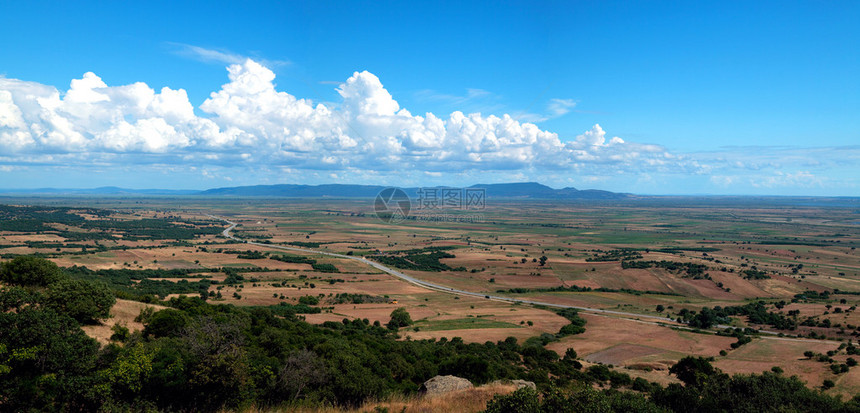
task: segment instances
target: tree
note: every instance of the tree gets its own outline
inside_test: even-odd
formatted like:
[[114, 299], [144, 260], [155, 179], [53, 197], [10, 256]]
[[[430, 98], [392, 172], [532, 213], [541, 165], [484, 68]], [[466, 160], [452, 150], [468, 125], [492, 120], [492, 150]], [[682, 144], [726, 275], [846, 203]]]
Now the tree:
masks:
[[43, 300], [44, 296], [40, 293], [27, 288], [12, 286], [14, 287], [0, 288], [0, 312], [6, 312], [10, 310], [18, 310], [27, 305], [37, 304]]
[[709, 328], [721, 321], [719, 315], [713, 310], [707, 307], [703, 307], [700, 312], [696, 314], [690, 319], [688, 324], [693, 327], [700, 328]]
[[704, 387], [711, 377], [721, 372], [712, 366], [707, 358], [688, 356], [683, 358], [669, 369], [669, 372], [676, 375], [685, 385], [699, 388]]
[[164, 309], [153, 314], [149, 317], [149, 321], [144, 329], [144, 333], [148, 335], [152, 335], [156, 337], [178, 337], [189, 322], [189, 318], [184, 312], [174, 309]]
[[577, 360], [577, 355], [576, 351], [572, 348], [568, 348], [565, 353], [561, 361], [565, 364], [574, 368], [578, 370], [582, 368], [582, 364]]
[[410, 315], [405, 308], [401, 307], [392, 311], [391, 316], [390, 314], [391, 319], [387, 325], [390, 330], [394, 330], [411, 325], [413, 322]]
[[29, 256], [17, 256], [13, 260], [3, 263], [0, 267], [0, 280], [9, 284], [27, 286], [40, 286], [44, 287], [59, 281], [65, 277], [61, 269], [54, 263], [45, 259]]
[[[180, 334], [191, 352], [198, 357], [203, 357], [209, 355], [223, 354], [238, 355], [244, 347], [246, 338], [242, 331], [247, 328], [247, 321], [242, 318], [230, 318], [225, 320], [217, 317], [209, 316], [201, 316], [196, 318], [180, 330]], [[164, 310], [155, 314], [157, 315], [167, 311]]]
[[114, 392], [120, 395], [126, 395], [133, 398], [136, 393], [140, 392], [153, 370], [153, 363], [154, 353], [145, 347], [143, 343], [139, 342], [137, 344], [125, 349], [111, 365], [104, 375], [110, 384]]
[[111, 307], [115, 304], [115, 297], [106, 285], [88, 281], [67, 279], [52, 285], [48, 290], [46, 304], [59, 312], [67, 315], [84, 324], [96, 323], [98, 319], [108, 318]]
[[279, 388], [291, 395], [293, 399], [298, 399], [302, 391], [309, 386], [318, 385], [324, 383], [327, 379], [326, 367], [322, 360], [313, 352], [306, 350], [300, 350], [290, 355], [281, 369], [279, 376]]
[[181, 329], [181, 340], [190, 355], [189, 385], [193, 390], [196, 398], [191, 400], [192, 404], [202, 406], [201, 410], [218, 410], [219, 406], [235, 407], [243, 403], [251, 394], [253, 383], [252, 372], [247, 355], [246, 336], [243, 332], [248, 328], [247, 320], [242, 317], [223, 318], [205, 315], [194, 319]]
[[85, 334], [76, 321], [64, 314], [60, 314], [49, 308], [45, 309], [28, 306], [17, 312], [0, 313], [0, 343], [10, 355], [3, 363], [9, 371], [0, 378], [0, 394], [2, 398], [1, 411], [37, 411], [62, 410], [60, 403], [64, 403], [68, 409], [77, 404], [77, 410], [91, 411], [98, 409], [88, 405], [87, 394], [92, 389], [93, 373], [99, 348], [96, 341]]

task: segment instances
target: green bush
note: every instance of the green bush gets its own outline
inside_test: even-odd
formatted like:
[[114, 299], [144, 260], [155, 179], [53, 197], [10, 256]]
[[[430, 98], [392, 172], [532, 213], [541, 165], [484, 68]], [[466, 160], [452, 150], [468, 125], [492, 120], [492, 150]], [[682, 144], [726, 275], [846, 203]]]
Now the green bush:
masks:
[[116, 341], [123, 342], [127, 340], [130, 334], [130, 330], [125, 326], [118, 324], [114, 324], [111, 328], [112, 334], [110, 338], [111, 341]]
[[572, 392], [564, 392], [554, 389], [546, 391], [539, 395], [535, 390], [526, 387], [507, 395], [497, 395], [488, 403], [485, 412], [490, 413], [541, 413], [576, 412], [665, 412], [666, 410], [656, 405], [641, 395], [637, 394], [607, 390], [599, 391], [590, 388], [586, 388]]
[[299, 303], [301, 304], [310, 306], [311, 305], [318, 305], [319, 303], [319, 298], [313, 296], [307, 295], [299, 298]]
[[314, 270], [317, 271], [325, 273], [338, 273], [339, 271], [337, 267], [332, 264], [326, 263], [312, 263], [311, 265]]
[[568, 319], [571, 323], [562, 327], [556, 335], [557, 338], [584, 333], [586, 331], [585, 326], [587, 322], [584, 318], [578, 316], [578, 312], [574, 309], [567, 308], [565, 309], [557, 310], [558, 314]]
[[524, 387], [513, 392], [507, 395], [496, 395], [487, 405], [486, 413], [541, 413], [542, 411], [540, 400], [537, 392], [529, 387]]

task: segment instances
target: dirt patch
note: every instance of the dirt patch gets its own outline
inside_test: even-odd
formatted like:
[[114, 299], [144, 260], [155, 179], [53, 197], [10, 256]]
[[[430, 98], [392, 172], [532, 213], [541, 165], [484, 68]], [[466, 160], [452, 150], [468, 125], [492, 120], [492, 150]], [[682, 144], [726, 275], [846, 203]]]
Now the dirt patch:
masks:
[[86, 334], [95, 339], [101, 344], [105, 344], [109, 343], [109, 339], [113, 333], [111, 328], [114, 324], [118, 324], [127, 327], [131, 332], [143, 330], [144, 326], [142, 323], [134, 321], [142, 309], [148, 307], [152, 307], [158, 311], [167, 307], [126, 300], [118, 299], [116, 303], [110, 312], [111, 318], [104, 320], [100, 324], [96, 325], [83, 326], [82, 328]]

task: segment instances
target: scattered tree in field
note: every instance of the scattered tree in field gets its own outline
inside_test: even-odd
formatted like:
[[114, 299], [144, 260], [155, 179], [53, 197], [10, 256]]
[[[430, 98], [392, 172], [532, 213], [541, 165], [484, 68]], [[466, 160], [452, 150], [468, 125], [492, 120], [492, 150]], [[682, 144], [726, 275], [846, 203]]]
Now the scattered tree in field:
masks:
[[392, 312], [390, 316], [391, 318], [387, 326], [391, 330], [396, 330], [402, 327], [406, 327], [412, 324], [413, 322], [410, 315], [406, 309], [401, 307], [396, 309]]

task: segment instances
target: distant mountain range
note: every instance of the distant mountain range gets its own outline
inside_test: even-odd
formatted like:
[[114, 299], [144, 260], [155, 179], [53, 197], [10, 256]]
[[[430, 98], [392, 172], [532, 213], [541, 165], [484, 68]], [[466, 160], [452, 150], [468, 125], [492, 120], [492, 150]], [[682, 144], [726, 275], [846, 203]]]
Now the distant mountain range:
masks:
[[[309, 198], [325, 197], [336, 198], [372, 198], [389, 186], [336, 184], [314, 185], [278, 184], [280, 185], [261, 185], [215, 188], [201, 191], [195, 190], [130, 189], [115, 187], [103, 187], [91, 189], [61, 189], [51, 188], [29, 189], [0, 189], [0, 194], [15, 195], [127, 195], [156, 196], [253, 197], [276, 197]], [[556, 189], [534, 182], [521, 183], [479, 184], [470, 186], [469, 189], [484, 189], [487, 198], [563, 199], [622, 199], [631, 195], [599, 190], [580, 190], [571, 187]], [[449, 187], [411, 187], [402, 189], [410, 196], [417, 196], [420, 189], [441, 189]]]
[[[339, 184], [317, 185], [296, 185], [284, 184], [282, 185], [263, 185], [208, 189], [197, 194], [203, 196], [253, 196], [310, 198], [317, 197], [358, 197], [367, 198], [374, 197], [388, 186], [366, 185], [343, 185]], [[578, 190], [572, 187], [560, 189], [554, 189], [538, 183], [529, 182], [527, 183], [479, 184], [471, 186], [467, 189], [484, 189], [487, 197], [502, 198], [557, 199], [614, 199], [625, 198], [630, 195], [597, 190]], [[419, 190], [442, 189], [449, 187], [408, 187], [402, 188], [409, 196], [417, 196]]]

